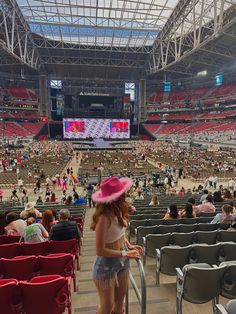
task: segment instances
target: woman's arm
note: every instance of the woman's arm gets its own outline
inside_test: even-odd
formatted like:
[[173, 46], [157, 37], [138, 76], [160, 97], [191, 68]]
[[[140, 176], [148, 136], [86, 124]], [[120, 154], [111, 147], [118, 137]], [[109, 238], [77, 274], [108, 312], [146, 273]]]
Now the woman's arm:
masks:
[[[108, 221], [106, 217], [102, 215], [101, 215], [98, 220], [95, 231], [96, 231], [96, 253], [98, 256], [109, 257], [122, 257], [122, 254], [120, 250], [116, 250], [108, 248], [105, 247], [105, 234], [104, 229], [108, 227]], [[140, 258], [138, 251], [134, 250], [130, 250], [132, 251], [127, 251], [127, 257], [134, 258]]]

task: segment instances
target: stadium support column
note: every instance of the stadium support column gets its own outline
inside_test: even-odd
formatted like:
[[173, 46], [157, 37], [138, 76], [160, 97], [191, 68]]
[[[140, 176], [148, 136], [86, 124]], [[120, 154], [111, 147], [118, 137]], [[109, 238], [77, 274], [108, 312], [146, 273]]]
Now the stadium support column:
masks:
[[39, 107], [39, 111], [41, 116], [47, 116], [49, 119], [50, 117], [50, 111], [48, 105], [48, 95], [47, 80], [47, 76], [45, 75], [40, 75], [39, 78], [39, 96], [40, 100]]
[[139, 103], [138, 110], [138, 134], [139, 136], [140, 127], [140, 123], [145, 121], [146, 117], [146, 80], [144, 79], [140, 79], [139, 84], [139, 98], [138, 105]]
[[40, 75], [39, 78], [39, 99], [40, 97], [39, 108], [40, 116], [46, 116], [48, 119], [48, 138], [50, 138], [50, 127], [51, 109], [49, 103], [48, 91], [47, 76], [45, 75]]

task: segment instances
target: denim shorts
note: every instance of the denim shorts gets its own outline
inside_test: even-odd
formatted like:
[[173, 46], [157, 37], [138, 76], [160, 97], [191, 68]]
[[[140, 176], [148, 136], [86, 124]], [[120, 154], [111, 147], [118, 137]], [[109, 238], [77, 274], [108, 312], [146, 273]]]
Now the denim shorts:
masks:
[[117, 276], [120, 272], [128, 271], [129, 269], [129, 260], [127, 257], [123, 257], [119, 258], [120, 257], [111, 258], [106, 257], [96, 256], [93, 267], [92, 274], [93, 280], [97, 282], [96, 283], [100, 282], [104, 289], [112, 285], [113, 284], [118, 285]]

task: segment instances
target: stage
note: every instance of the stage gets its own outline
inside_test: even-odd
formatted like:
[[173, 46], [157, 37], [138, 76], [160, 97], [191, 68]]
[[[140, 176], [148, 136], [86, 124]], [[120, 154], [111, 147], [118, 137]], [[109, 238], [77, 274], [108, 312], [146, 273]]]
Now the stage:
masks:
[[108, 141], [101, 138], [97, 138], [99, 139], [94, 139], [91, 141], [73, 141], [73, 148], [76, 150], [82, 150], [80, 151], [87, 150], [132, 150], [132, 147], [129, 146], [129, 141]]

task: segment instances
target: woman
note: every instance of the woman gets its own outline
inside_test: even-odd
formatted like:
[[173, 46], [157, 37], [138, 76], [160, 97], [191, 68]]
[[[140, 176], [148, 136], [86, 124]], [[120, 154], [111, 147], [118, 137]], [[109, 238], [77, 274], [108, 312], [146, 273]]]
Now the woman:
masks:
[[7, 235], [18, 235], [22, 236], [23, 233], [27, 225], [25, 221], [21, 219], [19, 219], [19, 216], [14, 212], [9, 212], [6, 216], [6, 225], [5, 230]]
[[179, 213], [181, 218], [195, 218], [196, 216], [196, 215], [193, 210], [193, 205], [191, 203], [187, 203], [185, 206], [184, 210], [183, 210]]
[[223, 195], [223, 199], [226, 200], [232, 200], [233, 197], [232, 196], [231, 192], [229, 190], [225, 189], [225, 191]]
[[222, 213], [217, 214], [213, 219], [211, 222], [212, 224], [223, 223], [232, 223], [234, 221], [236, 216], [233, 213], [234, 207], [228, 204], [226, 204], [222, 206]]
[[153, 195], [150, 204], [149, 202], [149, 206], [155, 206], [159, 205], [159, 201], [158, 200], [157, 195]]
[[48, 209], [47, 211], [46, 209], [43, 215], [42, 220], [41, 222], [44, 227], [47, 231], [49, 233], [50, 233], [52, 225], [53, 225], [57, 222], [56, 221], [54, 217], [53, 213], [51, 209]]
[[195, 211], [197, 213], [202, 213], [200, 212], [207, 213], [214, 213], [216, 210], [214, 205], [213, 204], [213, 199], [211, 195], [208, 195], [206, 198], [205, 202], [203, 204], [196, 206]]
[[128, 215], [129, 205], [125, 200], [125, 194], [131, 187], [133, 183], [131, 179], [127, 178], [118, 179], [117, 177], [111, 177], [101, 182], [99, 191], [93, 193], [92, 200], [96, 203], [96, 208], [91, 225], [91, 229], [96, 231], [96, 255], [92, 273], [94, 282], [98, 291], [100, 301], [100, 305], [97, 312], [98, 314], [113, 313], [123, 313], [123, 305], [128, 285], [129, 258], [140, 258], [140, 254], [143, 249], [139, 246], [131, 245], [125, 237], [125, 232], [128, 222]]
[[56, 202], [56, 198], [55, 193], [52, 193], [51, 197], [50, 202], [55, 203]]
[[163, 219], [167, 220], [170, 219], [176, 219], [180, 218], [177, 206], [176, 204], [171, 204], [169, 207], [169, 208]]
[[30, 212], [30, 217], [28, 217], [26, 221], [27, 225], [27, 226], [24, 231], [22, 237], [23, 238], [25, 242], [30, 243], [44, 242], [45, 241], [48, 239], [49, 235], [47, 231], [42, 224], [38, 223], [36, 223], [36, 215], [34, 212]]

